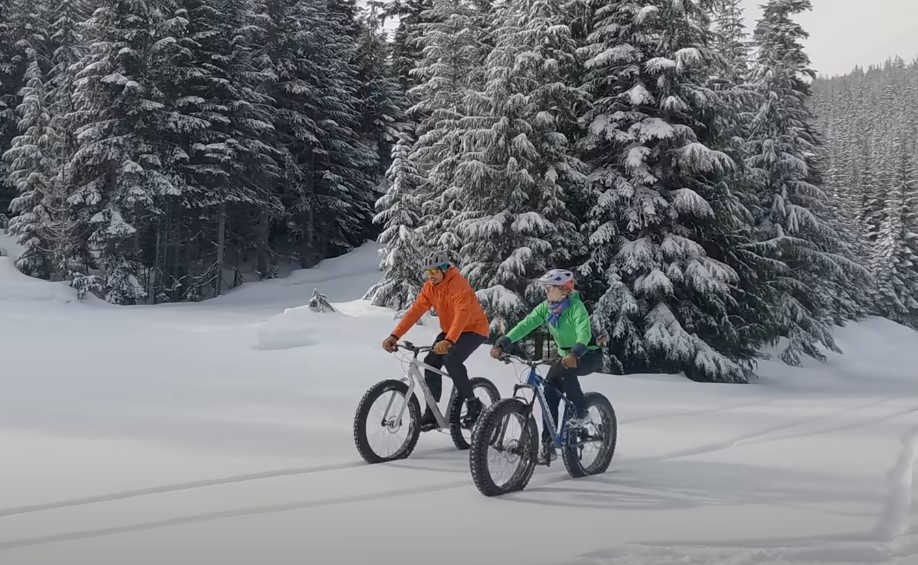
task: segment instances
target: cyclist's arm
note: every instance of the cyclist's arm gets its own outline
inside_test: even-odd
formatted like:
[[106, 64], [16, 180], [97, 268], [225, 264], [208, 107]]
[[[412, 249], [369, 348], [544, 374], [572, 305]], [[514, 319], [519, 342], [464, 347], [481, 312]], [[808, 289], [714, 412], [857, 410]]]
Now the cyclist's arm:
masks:
[[588, 345], [592, 339], [592, 330], [590, 316], [585, 306], [579, 301], [572, 311], [574, 325], [575, 329], [576, 341], [575, 345], [571, 347], [571, 354], [578, 358], [586, 354]]
[[399, 339], [412, 328], [431, 307], [431, 302], [427, 296], [424, 287], [422, 289], [412, 306], [406, 311], [399, 323], [392, 332], [393, 336]]
[[514, 343], [524, 338], [546, 321], [548, 317], [548, 309], [546, 303], [543, 301], [534, 308], [531, 313], [518, 323], [515, 327], [510, 330], [505, 337], [508, 342], [506, 345]]

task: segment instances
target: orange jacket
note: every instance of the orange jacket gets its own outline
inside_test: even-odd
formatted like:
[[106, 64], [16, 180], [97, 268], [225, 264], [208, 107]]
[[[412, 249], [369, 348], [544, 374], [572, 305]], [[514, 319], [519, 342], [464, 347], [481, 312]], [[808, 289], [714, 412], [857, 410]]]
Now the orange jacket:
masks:
[[489, 333], [489, 322], [471, 286], [455, 267], [449, 267], [441, 284], [435, 285], [429, 281], [425, 283], [413, 305], [406, 311], [403, 317], [392, 333], [397, 338], [401, 338], [432, 307], [436, 310], [441, 329], [446, 335], [446, 339], [455, 343], [463, 332], [473, 332], [487, 337]]

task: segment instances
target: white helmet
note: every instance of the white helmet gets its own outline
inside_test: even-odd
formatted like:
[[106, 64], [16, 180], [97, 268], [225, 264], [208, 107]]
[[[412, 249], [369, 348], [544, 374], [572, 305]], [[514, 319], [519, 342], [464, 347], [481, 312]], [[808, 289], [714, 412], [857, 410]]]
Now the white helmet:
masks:
[[427, 256], [422, 266], [425, 269], [440, 269], [445, 271], [451, 265], [447, 253], [442, 251], [436, 251]]
[[544, 274], [538, 280], [539, 283], [545, 286], [565, 286], [571, 288], [573, 288], [575, 280], [574, 275], [571, 271], [560, 269], [552, 269]]

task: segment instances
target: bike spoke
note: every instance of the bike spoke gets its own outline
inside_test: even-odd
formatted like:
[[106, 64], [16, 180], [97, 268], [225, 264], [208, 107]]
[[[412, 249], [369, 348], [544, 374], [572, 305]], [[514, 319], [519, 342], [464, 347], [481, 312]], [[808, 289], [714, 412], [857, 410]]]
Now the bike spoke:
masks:
[[371, 448], [376, 454], [382, 457], [389, 457], [398, 451], [409, 438], [410, 413], [405, 409], [400, 420], [399, 416], [405, 397], [396, 391], [390, 391], [387, 395], [381, 396], [371, 405], [366, 423], [366, 435]]

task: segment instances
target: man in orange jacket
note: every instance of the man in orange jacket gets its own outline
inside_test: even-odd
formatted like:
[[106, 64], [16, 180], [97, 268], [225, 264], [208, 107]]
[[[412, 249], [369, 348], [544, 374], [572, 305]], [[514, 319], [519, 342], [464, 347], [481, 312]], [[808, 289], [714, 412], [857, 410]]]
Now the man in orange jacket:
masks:
[[[481, 401], [474, 396], [464, 363], [475, 350], [484, 343], [490, 333], [488, 320], [473, 290], [468, 282], [450, 262], [445, 253], [437, 252], [432, 255], [424, 266], [428, 278], [415, 301], [383, 344], [385, 350], [391, 352], [396, 350], [396, 343], [431, 307], [435, 308], [442, 332], [437, 336], [430, 354], [424, 359], [425, 363], [437, 368], [445, 366], [460, 396], [466, 400], [467, 414], [459, 424], [470, 429], [480, 414], [482, 407]], [[439, 402], [442, 390], [442, 377], [428, 369], [425, 373], [425, 380], [435, 399]], [[421, 421], [421, 431], [427, 431], [436, 427], [436, 421], [428, 407]]]

